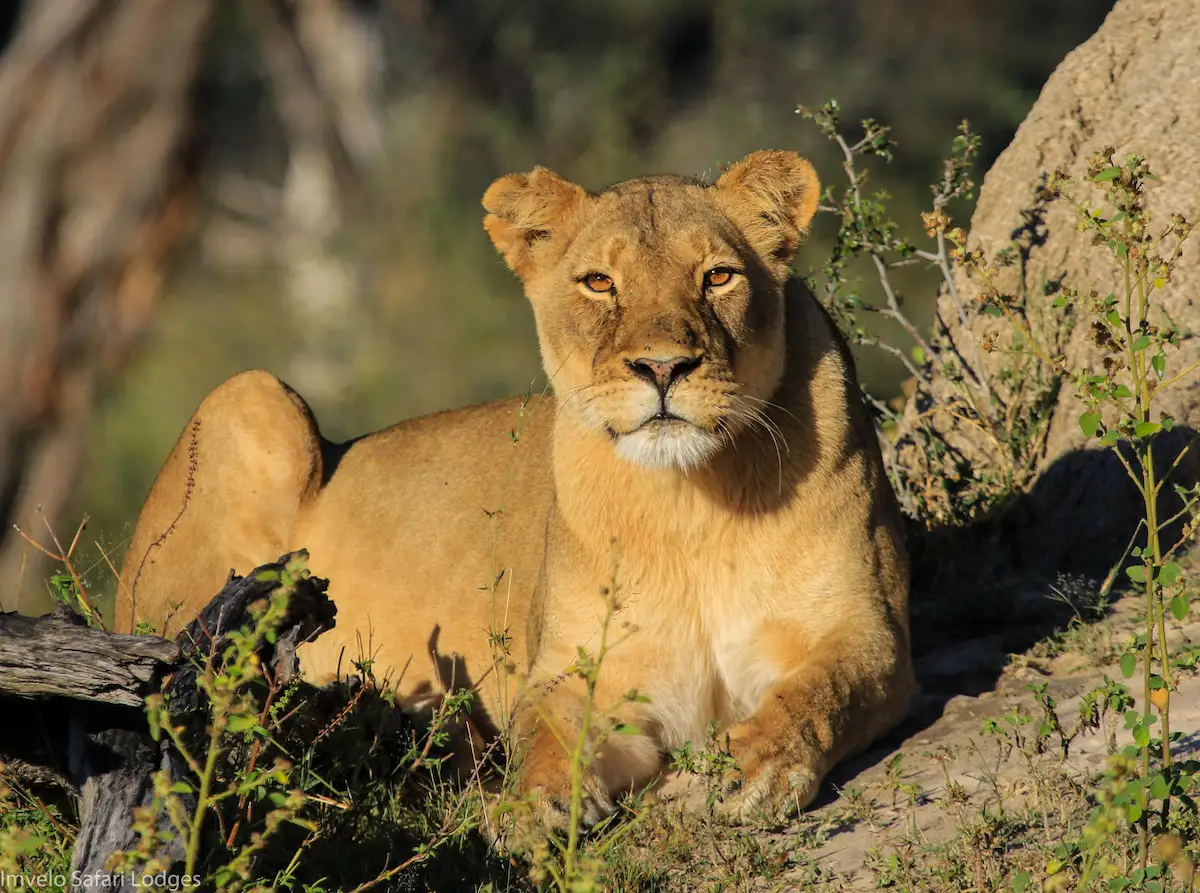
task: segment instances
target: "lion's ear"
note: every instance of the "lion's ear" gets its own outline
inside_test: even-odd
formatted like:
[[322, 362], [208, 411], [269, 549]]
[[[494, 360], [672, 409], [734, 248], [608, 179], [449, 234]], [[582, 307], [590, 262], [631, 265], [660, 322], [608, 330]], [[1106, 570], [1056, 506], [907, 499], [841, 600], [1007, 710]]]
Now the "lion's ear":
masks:
[[819, 179], [812, 165], [794, 152], [777, 150], [765, 150], [752, 153], [729, 168], [714, 185], [725, 197], [728, 211], [752, 246], [768, 258], [776, 260], [786, 267], [791, 264], [802, 236], [806, 233], [818, 206], [820, 191]]
[[496, 179], [484, 194], [482, 203], [487, 213], [484, 219], [484, 227], [495, 246], [512, 270], [522, 278], [526, 278], [536, 266], [538, 255], [576, 226], [588, 194], [583, 188], [565, 180], [546, 168], [538, 167], [528, 174], [514, 174]]

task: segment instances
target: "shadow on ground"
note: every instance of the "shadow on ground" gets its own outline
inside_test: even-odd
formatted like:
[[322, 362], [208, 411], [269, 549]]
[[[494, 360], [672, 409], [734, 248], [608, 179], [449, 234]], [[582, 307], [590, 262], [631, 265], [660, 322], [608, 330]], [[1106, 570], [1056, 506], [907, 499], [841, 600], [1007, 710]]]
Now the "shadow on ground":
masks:
[[[919, 734], [942, 716], [949, 701], [960, 696], [974, 697], [993, 690], [1011, 656], [1064, 629], [1074, 621], [1097, 621], [1107, 614], [1113, 592], [1105, 592], [1105, 581], [1112, 576], [1117, 591], [1126, 578], [1121, 569], [1132, 561], [1128, 550], [1145, 543], [1143, 500], [1120, 459], [1112, 449], [1079, 449], [1062, 455], [1041, 474], [1033, 488], [968, 526], [910, 532], [909, 545], [913, 566], [911, 609], [914, 653], [920, 690], [908, 719], [866, 753], [836, 769], [822, 794], [821, 803], [830, 801], [836, 789], [895, 750], [899, 743]], [[1172, 485], [1188, 488], [1200, 480], [1200, 462], [1186, 450], [1198, 433], [1189, 428], [1179, 427], [1157, 436], [1153, 441], [1157, 480], [1170, 473], [1170, 479], [1159, 495], [1158, 518], [1177, 516], [1184, 504]], [[1164, 544], [1173, 545], [1181, 539], [1186, 518], [1179, 517], [1161, 531]]]

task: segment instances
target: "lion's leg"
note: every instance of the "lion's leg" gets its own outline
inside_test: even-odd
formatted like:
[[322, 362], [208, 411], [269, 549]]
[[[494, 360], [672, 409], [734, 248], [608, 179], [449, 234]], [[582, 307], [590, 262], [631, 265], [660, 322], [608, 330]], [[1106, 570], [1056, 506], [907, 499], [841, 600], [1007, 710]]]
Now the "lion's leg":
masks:
[[[651, 725], [645, 703], [629, 700], [616, 681], [626, 678], [610, 654], [601, 672], [592, 703], [588, 705], [586, 686], [578, 678], [554, 679], [532, 689], [538, 695], [521, 699], [514, 722], [514, 737], [520, 758], [517, 791], [532, 802], [539, 823], [550, 829], [563, 829], [569, 817], [574, 775], [577, 771], [583, 787], [582, 820], [587, 827], [613, 812], [614, 798], [650, 782], [661, 767], [660, 743], [649, 733]], [[586, 763], [573, 766], [580, 753]], [[614, 681], [605, 685], [604, 673]], [[585, 723], [590, 727], [585, 739]]]
[[229, 379], [208, 395], [186, 426], [155, 481], [140, 514], [121, 572], [114, 628], [127, 631], [142, 620], [163, 634], [173, 633], [219, 591], [231, 570], [244, 573], [287, 552], [297, 512], [305, 498], [321, 485], [321, 435], [304, 400], [267, 372], [252, 370]]
[[739, 817], [758, 809], [787, 813], [804, 809], [815, 798], [824, 775], [836, 764], [866, 747], [874, 739], [901, 720], [907, 710], [914, 684], [906, 639], [902, 631], [881, 628], [876, 632], [861, 627], [842, 630], [816, 641], [803, 659], [788, 669], [782, 679], [765, 691], [754, 714], [728, 730], [729, 748], [741, 771], [731, 771], [725, 808]]

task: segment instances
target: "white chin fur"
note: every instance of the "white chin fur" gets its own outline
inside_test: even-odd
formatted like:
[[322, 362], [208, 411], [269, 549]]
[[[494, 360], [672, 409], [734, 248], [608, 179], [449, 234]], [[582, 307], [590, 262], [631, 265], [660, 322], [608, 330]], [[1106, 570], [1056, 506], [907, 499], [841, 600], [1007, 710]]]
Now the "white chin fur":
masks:
[[617, 454], [626, 460], [650, 469], [676, 469], [687, 471], [704, 465], [720, 448], [720, 439], [715, 435], [692, 426], [679, 423], [672, 423], [665, 425], [651, 423], [618, 438], [615, 445]]

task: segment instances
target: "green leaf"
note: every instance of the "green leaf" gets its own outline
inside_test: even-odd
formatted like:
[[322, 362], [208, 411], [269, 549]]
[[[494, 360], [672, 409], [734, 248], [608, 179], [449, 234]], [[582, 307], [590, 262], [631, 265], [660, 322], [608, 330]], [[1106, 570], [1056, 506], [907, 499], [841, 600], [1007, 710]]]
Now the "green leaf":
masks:
[[1014, 893], [1024, 893], [1029, 889], [1031, 878], [1029, 871], [1021, 870], [1015, 874], [1011, 882], [1011, 888]]
[[1095, 411], [1090, 411], [1082, 414], [1079, 418], [1079, 422], [1081, 429], [1085, 436], [1090, 438], [1095, 435], [1099, 427], [1101, 419], [1100, 413]]
[[1150, 731], [1148, 727], [1143, 725], [1138, 725], [1133, 729], [1132, 734], [1134, 742], [1139, 748], [1143, 748], [1147, 747], [1150, 741]]
[[919, 365], [924, 365], [926, 361], [925, 352], [920, 346], [914, 346], [910, 352], [915, 363]]
[[1182, 595], [1177, 595], [1171, 599], [1169, 607], [1173, 617], [1178, 621], [1183, 621], [1186, 617], [1189, 611], [1189, 603], [1187, 598]]
[[1150, 336], [1145, 334], [1141, 334], [1132, 343], [1131, 347], [1134, 352], [1140, 352], [1145, 350], [1150, 345], [1151, 341]]
[[1143, 438], [1148, 437], [1158, 432], [1162, 426], [1156, 422], [1145, 421], [1137, 424], [1134, 429], [1136, 436]]
[[1110, 429], [1105, 432], [1100, 439], [1099, 442], [1102, 446], [1110, 446], [1116, 443], [1120, 437], [1120, 432], [1116, 429]]
[[641, 729], [637, 726], [629, 723], [619, 722], [612, 727], [612, 731], [616, 734], [629, 735], [636, 735], [641, 734]]
[[1133, 397], [1133, 393], [1125, 384], [1118, 384], [1113, 391], [1113, 396], [1120, 399], [1127, 399]]
[[1160, 351], [1151, 358], [1151, 364], [1160, 380], [1161, 380], [1164, 374], [1165, 364], [1165, 354]]
[[253, 715], [245, 714], [235, 714], [228, 717], [228, 730], [233, 733], [240, 733], [249, 730], [257, 725], [257, 719]]
[[1171, 586], [1178, 580], [1181, 574], [1181, 570], [1178, 564], [1172, 561], [1167, 561], [1160, 569], [1157, 575], [1157, 579], [1165, 586]]
[[1116, 309], [1112, 309], [1105, 315], [1105, 319], [1114, 327], [1119, 328], [1121, 327], [1122, 321], [1119, 313]]
[[1119, 666], [1123, 676], [1126, 678], [1132, 677], [1136, 669], [1136, 656], [1131, 653], [1125, 653], [1120, 659]]
[[986, 315], [994, 317], [999, 317], [1003, 315], [1003, 310], [999, 307], [992, 304], [987, 304], [982, 307], [982, 312]]
[[1151, 798], [1161, 800], [1167, 798], [1170, 792], [1169, 785], [1165, 777], [1161, 773], [1154, 776], [1149, 787], [1149, 794]]
[[1145, 583], [1146, 580], [1145, 565], [1133, 565], [1126, 568], [1126, 573], [1130, 580], [1135, 583]]
[[1120, 176], [1122, 169], [1118, 166], [1114, 166], [1105, 169], [1096, 174], [1093, 178], [1093, 182], [1101, 182], [1110, 181]]

